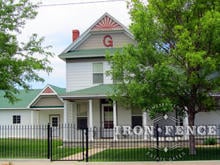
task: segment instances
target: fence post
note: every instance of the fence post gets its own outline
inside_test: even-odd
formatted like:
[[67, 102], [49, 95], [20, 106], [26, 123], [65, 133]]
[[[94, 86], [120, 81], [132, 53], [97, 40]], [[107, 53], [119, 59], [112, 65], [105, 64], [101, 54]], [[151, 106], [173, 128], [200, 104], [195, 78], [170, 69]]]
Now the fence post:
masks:
[[88, 162], [88, 128], [86, 128], [86, 162]]
[[84, 159], [85, 155], [84, 151], [85, 152], [84, 139], [84, 137], [85, 129], [82, 129], [82, 142], [83, 156], [83, 161]]
[[51, 142], [50, 137], [51, 139], [50, 131], [51, 133], [50, 128], [50, 123], [48, 123], [47, 128], [47, 136], [48, 134], [47, 139], [47, 158], [50, 159], [51, 157], [50, 158], [51, 154], [50, 152], [51, 152], [50, 148], [51, 150]]
[[159, 160], [159, 129], [158, 131], [159, 127], [157, 123], [156, 128], [156, 143], [157, 151], [156, 149], [157, 153], [156, 151], [157, 158], [156, 158], [158, 162]]

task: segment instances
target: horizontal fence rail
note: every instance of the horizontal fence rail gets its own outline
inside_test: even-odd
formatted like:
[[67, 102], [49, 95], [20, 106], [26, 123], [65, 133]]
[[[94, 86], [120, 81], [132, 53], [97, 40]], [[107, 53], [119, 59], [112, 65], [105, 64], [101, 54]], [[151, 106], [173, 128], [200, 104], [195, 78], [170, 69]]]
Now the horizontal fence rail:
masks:
[[[49, 159], [53, 161], [79, 160], [92, 161], [159, 161], [182, 160], [220, 160], [220, 129], [219, 125], [202, 126], [198, 126], [188, 131], [195, 132], [194, 139], [196, 150], [196, 155], [190, 155], [190, 135], [181, 135], [179, 128], [166, 127], [157, 125], [151, 131], [150, 128], [144, 130], [140, 127], [136, 127], [136, 129], [128, 127], [106, 128], [100, 128], [96, 127], [83, 129], [79, 129], [73, 124], [61, 124], [53, 128], [51, 125], [9, 125], [11, 126], [0, 125], [0, 159], [12, 158], [24, 158], [28, 159], [32, 158], [39, 159]], [[210, 130], [211, 126], [215, 126], [215, 130]]]

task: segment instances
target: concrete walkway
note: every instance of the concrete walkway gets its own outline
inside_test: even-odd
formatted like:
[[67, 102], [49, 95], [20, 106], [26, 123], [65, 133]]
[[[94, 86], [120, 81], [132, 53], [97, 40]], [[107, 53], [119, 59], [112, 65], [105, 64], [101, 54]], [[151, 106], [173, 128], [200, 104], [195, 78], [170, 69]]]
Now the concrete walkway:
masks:
[[[69, 156], [62, 159], [63, 160], [82, 160], [83, 158], [83, 153], [82, 152], [72, 155]], [[101, 152], [107, 149], [105, 148], [93, 148], [88, 150], [88, 155], [89, 157], [99, 152]], [[86, 153], [87, 152], [84, 152], [84, 156]]]
[[[10, 161], [6, 160], [8, 161], [0, 161], [0, 165], [220, 165], [220, 161], [189, 161], [173, 162], [175, 161], [169, 162], [87, 162], [89, 163], [84, 162], [66, 161], [59, 161], [51, 162], [48, 160], [14, 160]], [[10, 162], [11, 164], [8, 163]]]

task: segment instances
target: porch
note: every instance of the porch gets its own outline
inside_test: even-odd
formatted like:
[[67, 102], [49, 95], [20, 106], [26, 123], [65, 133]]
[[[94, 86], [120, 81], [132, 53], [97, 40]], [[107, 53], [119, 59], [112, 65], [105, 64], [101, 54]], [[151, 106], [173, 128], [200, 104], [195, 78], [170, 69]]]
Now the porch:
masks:
[[[140, 109], [126, 107], [118, 103], [114, 100], [108, 99], [114, 89], [113, 88], [113, 84], [102, 84], [88, 88], [70, 92], [68, 92], [61, 96], [64, 101], [64, 125], [68, 123], [72, 124], [79, 130], [87, 128], [89, 129], [89, 140], [93, 141], [94, 139], [107, 138], [115, 140], [127, 138], [126, 132], [121, 136], [119, 136], [119, 131], [118, 127], [121, 126], [125, 127], [127, 132], [128, 132], [130, 128], [134, 128], [136, 126], [140, 126], [144, 128], [150, 126], [155, 126], [156, 124], [163, 125], [179, 125], [188, 126], [188, 119], [187, 115], [180, 120], [177, 116], [175, 112], [170, 113], [169, 116], [160, 116], [152, 120], [149, 116], [147, 112]], [[70, 133], [71, 135], [69, 135], [68, 131], [64, 129], [64, 141], [68, 141], [69, 137], [74, 133]], [[149, 136], [143, 134], [143, 139], [149, 139]], [[151, 129], [146, 131], [152, 131]]]

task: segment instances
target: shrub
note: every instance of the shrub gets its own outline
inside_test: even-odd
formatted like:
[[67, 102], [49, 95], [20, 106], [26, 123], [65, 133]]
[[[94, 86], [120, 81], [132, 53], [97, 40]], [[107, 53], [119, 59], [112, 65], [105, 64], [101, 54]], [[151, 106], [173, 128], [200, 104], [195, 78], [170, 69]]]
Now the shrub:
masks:
[[217, 144], [217, 139], [215, 138], [208, 138], [204, 140], [203, 144], [206, 145], [213, 145]]

